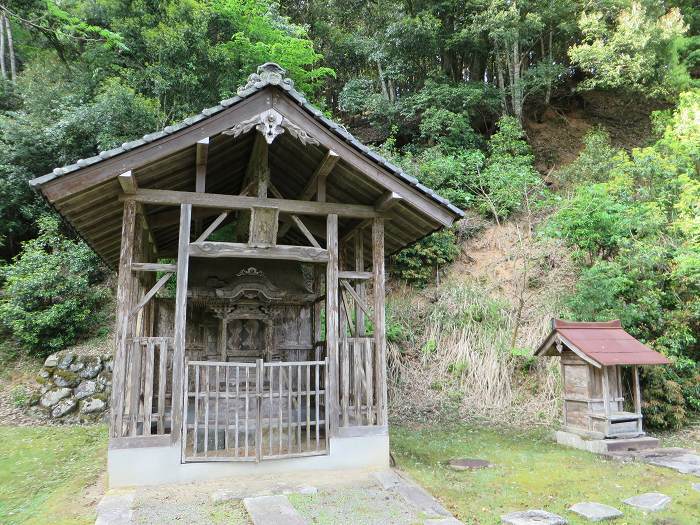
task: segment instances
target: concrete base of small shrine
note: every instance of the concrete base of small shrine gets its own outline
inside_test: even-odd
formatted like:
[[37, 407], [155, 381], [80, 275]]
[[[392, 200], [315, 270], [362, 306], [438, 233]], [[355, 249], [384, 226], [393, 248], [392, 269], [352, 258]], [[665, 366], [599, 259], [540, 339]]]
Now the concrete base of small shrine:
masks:
[[653, 449], [659, 447], [659, 440], [653, 437], [645, 436], [623, 439], [587, 439], [586, 437], [573, 432], [560, 430], [555, 433], [555, 438], [558, 444], [598, 454], [606, 454], [612, 452], [632, 451]]

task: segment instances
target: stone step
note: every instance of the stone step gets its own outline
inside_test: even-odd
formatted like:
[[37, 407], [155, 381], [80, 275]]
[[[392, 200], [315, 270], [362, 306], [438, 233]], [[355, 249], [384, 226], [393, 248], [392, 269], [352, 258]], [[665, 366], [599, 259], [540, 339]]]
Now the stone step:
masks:
[[243, 501], [245, 507], [254, 525], [308, 525], [308, 521], [301, 516], [292, 506], [286, 496], [278, 495], [276, 496], [265, 496], [245, 498]]
[[647, 436], [643, 437], [626, 439], [612, 439], [604, 440], [607, 447], [607, 452], [633, 451], [640, 450], [646, 450], [658, 448], [659, 444], [659, 440], [652, 437]]

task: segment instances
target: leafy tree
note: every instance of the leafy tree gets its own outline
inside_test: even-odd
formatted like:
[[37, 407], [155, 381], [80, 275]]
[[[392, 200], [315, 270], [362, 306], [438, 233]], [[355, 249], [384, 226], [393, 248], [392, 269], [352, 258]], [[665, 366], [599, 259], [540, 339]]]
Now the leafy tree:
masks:
[[583, 12], [579, 20], [579, 24], [583, 37], [581, 43], [575, 44], [568, 51], [573, 63], [589, 73], [590, 77], [579, 85], [579, 89], [619, 89], [652, 97], [664, 97], [687, 85], [689, 79], [684, 68], [679, 65], [677, 43], [687, 28], [679, 9], [675, 8], [660, 16], [640, 2], [633, 1], [629, 8], [620, 11], [613, 23], [608, 23], [602, 11]]
[[435, 278], [443, 267], [455, 260], [460, 252], [454, 232], [450, 230], [443, 230], [432, 234], [400, 252], [392, 258], [392, 272], [400, 278], [417, 285], [422, 286]]
[[36, 355], [43, 356], [72, 344], [81, 336], [85, 334], [101, 320], [99, 313], [109, 296], [108, 290], [100, 284], [102, 273], [97, 256], [84, 243], [67, 239], [59, 232], [59, 222], [54, 216], [45, 216], [38, 220], [39, 235], [34, 239], [24, 243], [20, 255], [9, 265], [3, 268], [4, 294], [0, 302], [0, 314], [4, 327], [26, 348]]

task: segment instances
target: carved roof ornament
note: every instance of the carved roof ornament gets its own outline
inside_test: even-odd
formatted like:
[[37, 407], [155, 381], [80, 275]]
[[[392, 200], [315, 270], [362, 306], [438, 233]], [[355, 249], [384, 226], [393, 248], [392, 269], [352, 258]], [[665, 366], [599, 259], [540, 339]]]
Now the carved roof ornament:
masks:
[[244, 94], [248, 89], [253, 88], [259, 89], [263, 87], [267, 84], [278, 85], [284, 89], [292, 89], [294, 84], [292, 80], [286, 77], [286, 70], [276, 63], [270, 62], [258, 66], [256, 73], [249, 75], [247, 82], [244, 86], [239, 87], [237, 91], [239, 95]]
[[256, 267], [248, 267], [250, 268], [240, 270], [236, 275], [238, 277], [249, 276], [253, 276], [260, 277], [264, 278], [265, 276], [264, 272], [255, 268]]
[[235, 137], [248, 132], [254, 128], [260, 132], [265, 137], [267, 144], [272, 144], [276, 137], [283, 133], [286, 129], [290, 135], [298, 140], [304, 145], [317, 145], [320, 143], [316, 139], [291, 122], [274, 109], [268, 109], [253, 117], [238, 123], [231, 128], [222, 132], [224, 135], [232, 135]]

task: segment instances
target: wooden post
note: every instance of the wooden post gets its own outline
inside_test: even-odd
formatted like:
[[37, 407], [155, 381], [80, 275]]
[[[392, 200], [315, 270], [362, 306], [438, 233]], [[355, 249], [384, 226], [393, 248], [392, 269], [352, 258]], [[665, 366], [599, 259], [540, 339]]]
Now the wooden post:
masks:
[[334, 213], [327, 216], [327, 234], [326, 238], [328, 255], [326, 285], [326, 348], [330, 364], [329, 383], [328, 388], [329, 392], [326, 410], [331, 412], [325, 416], [330, 420], [330, 431], [332, 436], [336, 433], [339, 425], [338, 384], [339, 309], [338, 298], [338, 218]]
[[607, 437], [608, 433], [610, 424], [610, 410], [609, 387], [609, 371], [607, 366], [603, 366], [602, 389], [603, 393], [604, 411], [606, 417], [605, 422], [605, 434]]
[[113, 382], [111, 400], [112, 404], [111, 421], [111, 437], [123, 437], [123, 416], [125, 397], [125, 389], [127, 354], [127, 341], [130, 335], [129, 330], [130, 324], [129, 315], [132, 305], [132, 291], [134, 278], [131, 268], [134, 256], [134, 244], [137, 204], [133, 201], [125, 201], [124, 205], [122, 226], [121, 247], [117, 288], [116, 339], [116, 346], [113, 367]]
[[183, 379], [186, 337], [186, 319], [190, 232], [192, 208], [191, 204], [181, 204], [181, 213], [179, 233], [177, 268], [177, 280], [175, 306], [174, 344], [173, 365], [172, 412], [171, 418], [172, 422], [171, 434], [173, 443], [179, 442], [182, 423], [183, 409], [182, 403], [183, 397]]
[[[364, 246], [363, 231], [358, 229], [355, 236], [355, 270], [359, 272], [364, 272]], [[357, 301], [355, 301], [355, 319], [356, 333], [357, 337], [365, 337], [365, 317], [361, 307]], [[358, 280], [356, 284], [356, 292], [362, 301], [366, 301], [365, 290], [365, 285], [362, 280]]]
[[385, 319], [385, 277], [384, 254], [384, 220], [379, 218], [373, 220], [372, 229], [373, 271], [374, 330], [377, 396], [377, 425], [388, 425], [386, 357]]
[[640, 434], [643, 429], [642, 425], [641, 404], [641, 396], [639, 378], [639, 366], [633, 366], [633, 372], [632, 376], [633, 380], [633, 396], [634, 410], [638, 417], [637, 424], [637, 429]]

